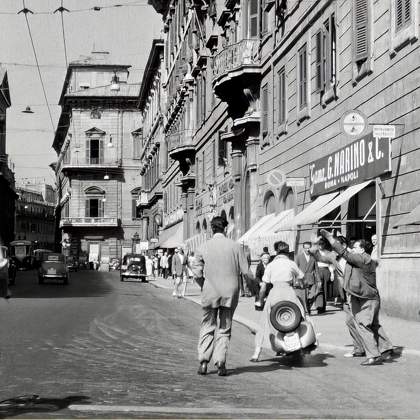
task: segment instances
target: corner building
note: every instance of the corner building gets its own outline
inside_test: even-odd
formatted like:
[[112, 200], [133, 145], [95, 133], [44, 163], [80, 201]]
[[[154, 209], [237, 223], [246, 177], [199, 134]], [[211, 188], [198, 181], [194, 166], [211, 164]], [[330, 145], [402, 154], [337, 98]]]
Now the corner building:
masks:
[[70, 63], [67, 72], [60, 99], [62, 110], [53, 146], [58, 156], [56, 171], [59, 197], [57, 210], [62, 237], [71, 242], [70, 255], [80, 256], [105, 261], [131, 251], [135, 233], [139, 232], [140, 224], [136, 216], [136, 206], [132, 203], [137, 199], [138, 189], [138, 156], [141, 149], [140, 124], [140, 114], [137, 109], [139, 85], [128, 83], [128, 71], [130, 66], [110, 63], [107, 52], [95, 52], [87, 59]]

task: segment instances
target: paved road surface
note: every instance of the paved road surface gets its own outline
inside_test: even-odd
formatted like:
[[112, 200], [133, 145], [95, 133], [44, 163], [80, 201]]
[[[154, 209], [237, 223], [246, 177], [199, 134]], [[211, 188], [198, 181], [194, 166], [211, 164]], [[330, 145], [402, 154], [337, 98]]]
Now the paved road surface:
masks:
[[168, 290], [157, 289], [150, 284], [134, 282], [120, 282], [117, 274], [83, 271], [73, 274], [69, 287], [57, 284], [38, 285], [34, 272], [19, 272], [12, 301], [0, 301], [0, 354], [0, 400], [25, 394], [38, 394], [43, 400], [31, 406], [12, 409], [0, 406], [0, 418], [13, 416], [47, 418], [90, 417], [162, 417], [200, 417], [298, 418], [307, 417], [338, 418], [419, 417], [420, 409], [420, 358], [407, 356], [381, 366], [363, 367], [359, 365], [360, 360], [344, 359], [341, 353], [315, 352], [300, 361], [289, 357], [275, 358], [268, 352], [261, 363], [253, 364], [248, 361], [253, 349], [253, 337], [245, 327], [235, 323], [228, 362], [229, 377], [218, 377], [212, 365], [207, 377], [197, 375], [196, 347], [200, 316], [200, 306], [182, 299], [173, 299]]

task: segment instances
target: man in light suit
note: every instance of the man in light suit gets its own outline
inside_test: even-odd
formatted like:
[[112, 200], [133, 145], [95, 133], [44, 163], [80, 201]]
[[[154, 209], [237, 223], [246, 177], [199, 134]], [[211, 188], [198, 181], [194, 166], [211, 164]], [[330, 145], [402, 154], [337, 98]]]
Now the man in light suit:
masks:
[[[209, 240], [196, 252], [195, 261], [192, 267], [193, 274], [202, 291], [201, 297], [203, 312], [199, 337], [198, 350], [199, 367], [198, 374], [205, 375], [207, 371], [207, 365], [212, 357], [218, 369], [218, 376], [227, 376], [226, 363], [226, 356], [231, 335], [232, 319], [239, 299], [240, 275], [253, 277], [244, 252], [239, 244], [225, 237], [224, 233], [227, 223], [224, 218], [217, 216], [211, 220], [211, 226], [213, 233], [213, 238]], [[217, 327], [219, 318], [219, 327]]]
[[174, 290], [172, 296], [180, 298], [182, 297], [181, 290], [181, 286], [183, 281], [184, 269], [184, 263], [185, 255], [181, 254], [179, 248], [175, 248], [175, 253], [172, 259], [172, 273], [174, 276]]

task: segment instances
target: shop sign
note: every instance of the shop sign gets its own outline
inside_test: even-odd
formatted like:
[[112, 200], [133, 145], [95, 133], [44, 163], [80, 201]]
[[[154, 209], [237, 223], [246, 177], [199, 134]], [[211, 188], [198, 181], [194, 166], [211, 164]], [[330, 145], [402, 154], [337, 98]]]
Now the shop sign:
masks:
[[357, 140], [335, 152], [313, 162], [309, 165], [310, 191], [311, 196], [316, 196], [324, 194], [349, 185], [358, 184], [366, 180], [377, 177], [384, 173], [391, 171], [391, 147], [389, 138], [375, 138], [371, 134]]
[[149, 249], [149, 245], [148, 241], [140, 241], [140, 243], [135, 245], [137, 249], [137, 245], [139, 245], [139, 247], [138, 247], [140, 251], [144, 251]]
[[373, 128], [373, 137], [384, 138], [395, 138], [396, 136], [396, 132], [395, 125], [374, 125]]

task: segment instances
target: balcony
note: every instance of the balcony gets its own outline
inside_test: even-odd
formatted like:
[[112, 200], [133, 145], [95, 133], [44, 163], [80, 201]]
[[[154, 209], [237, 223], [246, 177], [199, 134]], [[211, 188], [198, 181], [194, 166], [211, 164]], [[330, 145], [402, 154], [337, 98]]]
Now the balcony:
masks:
[[74, 218], [62, 218], [60, 222], [60, 228], [65, 227], [116, 227], [120, 224], [118, 218], [98, 217], [76, 217]]
[[235, 91], [239, 89], [243, 92], [243, 89], [253, 85], [259, 79], [261, 75], [258, 48], [258, 40], [250, 39], [244, 39], [237, 43], [226, 47], [214, 57], [213, 78], [212, 82], [215, 93], [223, 100], [228, 102], [228, 98], [233, 98], [237, 95]]
[[171, 158], [178, 161], [189, 155], [190, 153], [195, 151], [195, 146], [193, 140], [193, 130], [183, 130], [176, 133], [169, 135], [168, 142], [168, 153]]
[[70, 161], [62, 161], [62, 172], [69, 172], [74, 171], [78, 172], [83, 171], [92, 171], [105, 170], [109, 172], [116, 171], [120, 169], [122, 165], [122, 160], [114, 158], [87, 158], [85, 157], [81, 158], [76, 155], [71, 158]]

